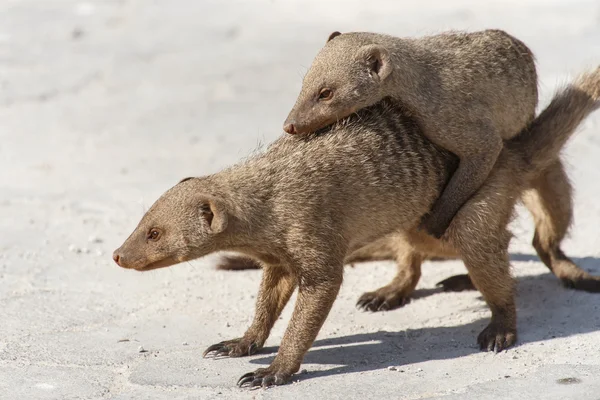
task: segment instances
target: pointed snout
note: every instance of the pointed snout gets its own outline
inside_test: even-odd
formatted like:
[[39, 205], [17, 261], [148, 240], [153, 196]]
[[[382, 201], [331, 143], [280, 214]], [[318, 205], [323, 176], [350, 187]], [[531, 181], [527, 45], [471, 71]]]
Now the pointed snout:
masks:
[[120, 249], [118, 249], [114, 251], [112, 257], [115, 263], [120, 266], [122, 267], [121, 263], [122, 259], [122, 255], [120, 253]]
[[283, 128], [286, 133], [293, 135], [303, 135], [308, 133], [313, 132], [314, 124], [311, 123], [311, 118], [307, 119], [302, 113], [298, 113], [294, 108], [287, 117], [283, 125]]
[[297, 132], [294, 120], [286, 120], [283, 127], [284, 131], [289, 134], [297, 134]]
[[113, 252], [112, 256], [113, 260], [119, 267], [127, 269], [131, 269], [135, 267], [132, 263], [132, 259], [131, 254], [127, 254], [129, 253], [121, 246]]

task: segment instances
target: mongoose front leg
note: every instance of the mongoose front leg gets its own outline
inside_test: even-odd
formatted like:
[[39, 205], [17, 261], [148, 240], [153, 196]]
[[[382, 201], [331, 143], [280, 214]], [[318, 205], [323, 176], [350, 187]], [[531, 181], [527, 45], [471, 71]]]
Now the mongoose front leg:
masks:
[[455, 154], [460, 158], [459, 165], [440, 196], [435, 203], [430, 213], [425, 216], [420, 227], [438, 239], [442, 237], [459, 210], [477, 191], [483, 184], [490, 173], [498, 157], [503, 146], [502, 138], [492, 129], [487, 129], [479, 132], [484, 132], [480, 135], [466, 138], [458, 135], [449, 135], [443, 139], [435, 138], [430, 139], [435, 143]]
[[397, 274], [389, 284], [378, 289], [372, 292], [367, 292], [362, 295], [357, 302], [357, 306], [365, 310], [374, 312], [391, 310], [405, 305], [410, 299], [410, 297], [417, 285], [421, 275], [421, 266], [423, 259], [422, 255], [410, 249], [406, 249], [396, 256], [397, 268]]
[[265, 368], [260, 368], [241, 377], [238, 382], [239, 387], [246, 385], [251, 387], [258, 386], [266, 387], [274, 385], [281, 385], [287, 383], [293, 374], [298, 371], [304, 356], [313, 343], [332, 306], [341, 286], [342, 280], [343, 266], [341, 262], [334, 267], [326, 266], [319, 268], [313, 267], [310, 276], [303, 274], [299, 279], [299, 287], [298, 296], [294, 311], [281, 343], [278, 353], [269, 367]]
[[[447, 232], [448, 242], [459, 251], [473, 284], [481, 293], [492, 313], [490, 324], [478, 335], [477, 341], [481, 350], [498, 352], [513, 345], [517, 340], [516, 311], [514, 297], [515, 283], [510, 273], [508, 246], [512, 235], [507, 229], [522, 183], [511, 174], [495, 173], [488, 179], [483, 187], [463, 207], [452, 222]], [[498, 188], [505, 188], [500, 193]]]
[[498, 352], [511, 346], [516, 342], [517, 335], [516, 324], [516, 309], [514, 299], [514, 281], [510, 273], [508, 246], [511, 236], [506, 226], [510, 218], [514, 197], [509, 193], [502, 197], [498, 197], [496, 183], [508, 184], [509, 177], [492, 177], [477, 195], [466, 204], [449, 227], [448, 236], [450, 243], [459, 250], [473, 284], [481, 293], [492, 313], [490, 324], [479, 334], [477, 341], [481, 350]]
[[296, 279], [294, 275], [282, 266], [270, 266], [268, 265], [263, 268], [263, 275], [256, 305], [256, 310], [253, 322], [243, 337], [218, 343], [207, 348], [203, 354], [203, 358], [207, 355], [237, 357], [251, 355], [263, 347], [264, 343], [268, 337], [271, 330], [296, 287]]

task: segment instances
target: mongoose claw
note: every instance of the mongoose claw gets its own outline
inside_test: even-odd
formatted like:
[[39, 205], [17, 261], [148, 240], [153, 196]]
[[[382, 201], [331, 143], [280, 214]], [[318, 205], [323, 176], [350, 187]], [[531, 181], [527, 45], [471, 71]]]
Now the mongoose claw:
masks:
[[292, 374], [288, 374], [279, 372], [272, 373], [271, 367], [266, 368], [260, 368], [255, 371], [245, 374], [238, 380], [237, 384], [240, 388], [246, 385], [251, 388], [254, 387], [261, 387], [266, 388], [272, 386], [281, 385], [286, 384], [289, 380]]
[[467, 290], [476, 290], [470, 278], [467, 274], [458, 275], [452, 276], [437, 283], [436, 286], [442, 286], [444, 292], [459, 292]]
[[479, 335], [477, 340], [481, 351], [493, 351], [494, 353], [498, 353], [512, 346], [516, 341], [516, 329], [505, 328], [501, 323], [491, 322]]
[[367, 292], [362, 295], [357, 302], [356, 306], [365, 311], [377, 312], [380, 311], [387, 311], [401, 307], [408, 303], [409, 299], [399, 293], [394, 293], [387, 295], [378, 293], [378, 291], [373, 292]]
[[253, 386], [252, 383], [255, 379], [254, 374], [254, 372], [244, 374], [242, 377], [241, 376], [237, 383], [238, 386], [241, 387], [245, 384], [250, 382], [251, 383], [250, 386]]
[[223, 341], [208, 347], [203, 354], [203, 359], [210, 355], [214, 358], [221, 357], [221, 356], [236, 357], [251, 355], [255, 354], [259, 349], [258, 343], [251, 342], [248, 346], [242, 338], [241, 338], [227, 341]]
[[227, 356], [229, 353], [229, 349], [225, 342], [222, 342], [215, 344], [208, 347], [203, 353], [203, 358], [205, 358], [211, 353], [215, 353], [211, 356], [215, 358], [221, 356]]

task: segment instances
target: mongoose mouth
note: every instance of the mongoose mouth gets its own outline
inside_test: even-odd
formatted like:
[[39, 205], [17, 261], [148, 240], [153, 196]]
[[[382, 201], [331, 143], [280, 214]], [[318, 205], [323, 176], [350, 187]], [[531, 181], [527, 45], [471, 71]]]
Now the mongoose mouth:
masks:
[[183, 261], [184, 260], [177, 260], [173, 257], [169, 257], [162, 260], [156, 261], [146, 265], [142, 266], [135, 266], [130, 268], [140, 272], [152, 270], [162, 268], [168, 267], [179, 263]]

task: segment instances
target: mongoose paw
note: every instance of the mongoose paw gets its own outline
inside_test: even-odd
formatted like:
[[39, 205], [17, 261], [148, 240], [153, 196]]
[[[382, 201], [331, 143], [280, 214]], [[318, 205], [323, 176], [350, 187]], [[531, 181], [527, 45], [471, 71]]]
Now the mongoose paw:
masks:
[[442, 286], [444, 292], [459, 292], [469, 290], [476, 290], [468, 274], [462, 274], [450, 277], [437, 283], [436, 286]]
[[367, 292], [362, 295], [357, 302], [356, 306], [365, 311], [377, 312], [380, 311], [387, 311], [401, 307], [408, 303], [410, 299], [402, 294], [400, 290], [392, 293], [387, 292], [384, 287], [373, 292]]
[[205, 359], [210, 354], [213, 358], [222, 357], [241, 357], [255, 354], [260, 348], [257, 343], [241, 338], [221, 342], [210, 346], [204, 351], [203, 356]]
[[508, 328], [501, 323], [492, 321], [479, 335], [477, 339], [481, 351], [493, 351], [497, 353], [510, 347], [515, 344], [517, 336], [515, 328]]
[[251, 388], [254, 387], [261, 387], [265, 388], [277, 385], [283, 385], [289, 382], [292, 374], [278, 371], [271, 366], [267, 368], [260, 368], [252, 372], [245, 374], [238, 380], [237, 384], [240, 388], [246, 385]]

